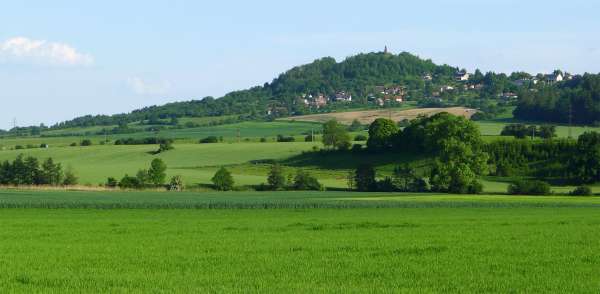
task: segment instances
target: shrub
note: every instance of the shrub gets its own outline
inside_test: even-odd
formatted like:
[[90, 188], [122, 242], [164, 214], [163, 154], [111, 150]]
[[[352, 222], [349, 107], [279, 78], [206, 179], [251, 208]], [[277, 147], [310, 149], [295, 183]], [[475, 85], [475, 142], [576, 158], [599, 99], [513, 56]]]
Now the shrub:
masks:
[[175, 149], [174, 148], [171, 141], [167, 141], [165, 142], [160, 144], [159, 147], [159, 148], [156, 153], [160, 153], [165, 152], [171, 150]]
[[41, 143], [43, 144], [40, 144], [40, 148], [45, 148], [43, 149], [49, 148], [49, 145], [45, 143]]
[[580, 186], [570, 192], [570, 195], [575, 196], [592, 196], [593, 194], [591, 188], [587, 186]]
[[75, 142], [74, 142], [70, 144], [71, 147], [75, 147], [79, 145]]
[[547, 195], [551, 194], [551, 188], [548, 183], [541, 181], [534, 180], [530, 181], [518, 181], [508, 186], [508, 193], [512, 195]]
[[215, 174], [211, 180], [213, 182], [215, 189], [219, 190], [220, 191], [228, 191], [232, 190], [234, 186], [234, 182], [233, 178], [231, 174], [228, 170], [223, 167], [222, 166]]
[[21, 145], [16, 145], [15, 148], [15, 150], [20, 150], [25, 148]]
[[304, 139], [305, 141], [306, 142], [313, 142], [313, 135], [308, 135], [307, 136], [306, 135]]
[[92, 145], [92, 141], [89, 139], [85, 139], [81, 141], [80, 146], [90, 146]]
[[358, 136], [357, 134], [354, 138], [354, 141], [366, 141], [368, 140], [367, 136], [360, 134]]
[[295, 142], [295, 138], [292, 136], [288, 136], [278, 135], [277, 138], [277, 142]]
[[324, 189], [323, 185], [319, 183], [317, 179], [308, 173], [301, 170], [298, 170], [298, 171], [295, 177], [294, 176], [294, 181], [293, 186], [295, 190], [310, 191], [320, 191]]
[[70, 167], [66, 169], [64, 174], [63, 185], [67, 186], [71, 186], [79, 184], [78, 183], [78, 179], [73, 170]]
[[107, 187], [114, 188], [118, 186], [118, 182], [115, 178], [111, 177], [109, 177], [106, 182], [105, 186]]
[[168, 190], [171, 191], [183, 191], [184, 189], [184, 184], [183, 180], [181, 176], [177, 175], [177, 176], [172, 177], [167, 187]]
[[261, 139], [260, 137], [260, 142], [263, 143], [267, 142], [267, 139], [263, 137]]
[[219, 142], [219, 138], [215, 136], [211, 136], [204, 138], [199, 141], [200, 145], [201, 144], [218, 143]]
[[142, 187], [137, 177], [132, 177], [126, 174], [120, 181], [118, 185], [121, 189], [138, 189]]

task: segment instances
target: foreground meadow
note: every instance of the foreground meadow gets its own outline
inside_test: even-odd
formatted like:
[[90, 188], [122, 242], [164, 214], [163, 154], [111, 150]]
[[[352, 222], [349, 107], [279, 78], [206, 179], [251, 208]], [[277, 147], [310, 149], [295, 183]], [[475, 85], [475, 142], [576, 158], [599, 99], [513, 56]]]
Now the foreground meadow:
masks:
[[4, 191], [0, 193], [0, 224], [0, 292], [38, 292], [72, 293], [91, 292], [400, 292], [536, 292], [587, 293], [600, 291], [600, 209], [600, 198], [478, 196], [471, 198], [464, 196], [368, 194], [348, 193], [183, 193], [179, 194], [157, 193], [25, 192]]

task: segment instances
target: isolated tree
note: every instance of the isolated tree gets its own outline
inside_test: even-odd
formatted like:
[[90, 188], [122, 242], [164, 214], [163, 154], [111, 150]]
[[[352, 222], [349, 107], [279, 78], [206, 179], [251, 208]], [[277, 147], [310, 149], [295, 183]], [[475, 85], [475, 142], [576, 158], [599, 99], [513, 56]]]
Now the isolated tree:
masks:
[[138, 182], [138, 187], [136, 188], [142, 188], [148, 186], [148, 184], [151, 182], [148, 171], [149, 170], [141, 169], [136, 173], [137, 184]]
[[369, 137], [367, 143], [368, 149], [374, 151], [380, 151], [390, 149], [392, 148], [393, 138], [397, 134], [399, 130], [396, 124], [392, 120], [381, 118], [374, 121], [369, 127]]
[[322, 138], [323, 144], [327, 147], [345, 150], [349, 149], [351, 146], [351, 139], [345, 127], [337, 122], [336, 120], [330, 120], [323, 125], [323, 134]]
[[215, 174], [211, 180], [213, 182], [215, 189], [219, 190], [220, 191], [229, 191], [233, 189], [234, 185], [234, 180], [231, 174], [226, 168], [222, 167]]
[[148, 171], [148, 176], [149, 180], [153, 185], [157, 186], [165, 184], [166, 176], [167, 165], [160, 159], [159, 158], [155, 158], [151, 163], [151, 165]]
[[272, 190], [279, 190], [285, 188], [286, 182], [286, 178], [284, 174], [283, 169], [279, 164], [273, 164], [269, 172], [267, 181]]

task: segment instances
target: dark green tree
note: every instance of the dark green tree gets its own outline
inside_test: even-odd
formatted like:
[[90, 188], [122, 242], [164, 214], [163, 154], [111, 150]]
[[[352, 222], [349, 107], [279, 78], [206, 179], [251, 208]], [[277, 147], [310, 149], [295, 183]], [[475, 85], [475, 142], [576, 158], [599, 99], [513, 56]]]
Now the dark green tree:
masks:
[[219, 190], [220, 191], [229, 191], [233, 189], [234, 185], [234, 180], [231, 174], [226, 168], [222, 167], [221, 167], [215, 174], [211, 180], [213, 182], [215, 189]]
[[286, 178], [284, 174], [283, 169], [279, 164], [276, 164], [272, 165], [268, 175], [268, 179], [267, 180], [268, 184], [272, 190], [280, 190], [285, 188], [286, 184]]
[[394, 139], [399, 130], [396, 124], [392, 120], [381, 118], [374, 121], [369, 127], [369, 137], [367, 143], [368, 149], [374, 151], [379, 151], [391, 149], [393, 144]]

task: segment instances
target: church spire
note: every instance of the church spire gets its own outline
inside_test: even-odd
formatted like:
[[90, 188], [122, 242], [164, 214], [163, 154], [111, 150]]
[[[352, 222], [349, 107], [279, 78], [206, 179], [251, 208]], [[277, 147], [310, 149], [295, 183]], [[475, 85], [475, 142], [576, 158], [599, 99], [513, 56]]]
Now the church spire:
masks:
[[389, 52], [388, 53], [388, 48], [386, 44], [384, 51], [384, 54], [388, 54]]

